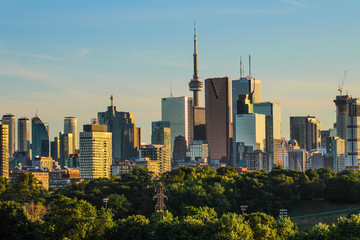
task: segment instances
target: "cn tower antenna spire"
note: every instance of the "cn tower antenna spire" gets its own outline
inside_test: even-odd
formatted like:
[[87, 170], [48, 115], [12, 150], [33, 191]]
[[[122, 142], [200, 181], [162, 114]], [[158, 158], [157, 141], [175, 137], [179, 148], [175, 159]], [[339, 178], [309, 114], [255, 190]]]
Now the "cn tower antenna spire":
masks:
[[199, 98], [198, 100], [199, 93], [197, 92], [202, 91], [203, 83], [202, 83], [200, 78], [199, 77], [198, 71], [197, 56], [198, 56], [197, 51], [197, 41], [196, 26], [196, 22], [194, 22], [194, 51], [193, 58], [194, 70], [193, 79], [190, 81], [189, 86], [190, 91], [193, 91], [193, 105], [195, 106], [199, 106]]

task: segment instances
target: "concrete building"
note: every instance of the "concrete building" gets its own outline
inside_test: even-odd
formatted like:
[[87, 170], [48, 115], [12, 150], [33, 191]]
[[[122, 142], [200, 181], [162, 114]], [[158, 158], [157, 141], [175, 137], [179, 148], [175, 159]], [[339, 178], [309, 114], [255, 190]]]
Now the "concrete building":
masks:
[[168, 150], [171, 151], [171, 135], [170, 122], [168, 121], [154, 121], [156, 122], [152, 122], [152, 128], [151, 143], [155, 145], [163, 145], [170, 149]]
[[206, 122], [206, 132], [207, 140], [209, 148], [210, 155], [210, 159], [217, 159], [224, 163], [231, 165], [231, 140], [232, 136], [230, 104], [230, 78], [226, 77], [221, 78], [211, 78], [205, 80], [205, 100]]
[[31, 161], [32, 163], [32, 167], [33, 167], [41, 169], [50, 171], [50, 172], [57, 168], [58, 168], [57, 162], [53, 159], [50, 157], [34, 157], [36, 158]]
[[175, 166], [180, 161], [182, 161], [186, 159], [187, 146], [185, 138], [182, 136], [179, 136], [175, 137], [175, 138], [173, 150], [173, 155], [172, 153], [173, 159], [173, 165]]
[[49, 187], [55, 188], [56, 189], [60, 189], [70, 185], [74, 183], [77, 183], [81, 181], [80, 177], [80, 173], [79, 169], [72, 169], [66, 168], [68, 169], [60, 170], [55, 170], [51, 172], [49, 172]]
[[275, 162], [275, 164], [281, 166], [285, 169], [288, 169], [289, 167], [289, 152], [295, 149], [300, 149], [300, 148], [296, 140], [291, 140], [289, 141], [282, 138], [281, 142], [277, 149], [277, 158]]
[[161, 102], [162, 118], [161, 116], [162, 121], [166, 121], [170, 122], [171, 140], [172, 151], [173, 151], [175, 138], [182, 135], [185, 139], [187, 145], [193, 143], [193, 115], [192, 98], [186, 97], [170, 97], [168, 98], [162, 98]]
[[305, 149], [309, 151], [317, 149], [321, 146], [321, 124], [315, 117], [311, 116], [294, 116], [290, 117], [290, 135], [291, 139], [296, 139], [299, 144], [300, 148]]
[[328, 137], [327, 140], [326, 148], [327, 152], [327, 157], [331, 158], [333, 162], [333, 166], [332, 169], [339, 172], [343, 170], [345, 167], [345, 161], [346, 157], [345, 148], [346, 150], [345, 140], [340, 138], [341, 137]]
[[60, 138], [58, 137], [54, 137], [54, 141], [51, 141], [51, 152], [50, 156], [56, 161], [59, 161], [60, 159]]
[[275, 165], [275, 159], [277, 159], [277, 152], [276, 150], [279, 146], [281, 142], [281, 104], [278, 102], [262, 102], [253, 104], [253, 109], [254, 113], [261, 114], [266, 116], [265, 122], [266, 120], [266, 144], [265, 151], [270, 159]]
[[18, 119], [18, 151], [21, 152], [25, 152], [29, 153], [30, 151], [30, 123], [29, 118], [24, 117]]
[[348, 110], [347, 125], [347, 131], [346, 152], [347, 154], [346, 167], [349, 168], [359, 169], [360, 145], [360, 99], [356, 98], [347, 101]]
[[70, 157], [70, 155], [75, 153], [75, 150], [73, 145], [74, 143], [73, 138], [73, 134], [71, 133], [59, 133], [60, 145], [60, 159], [59, 161], [61, 168], [64, 168], [65, 164], [65, 160]]
[[232, 164], [237, 167], [246, 167], [245, 153], [252, 153], [256, 150], [260, 150], [265, 153], [266, 145], [266, 132], [265, 115], [259, 114], [249, 113], [251, 114], [237, 114], [235, 118], [235, 128], [236, 130], [233, 140], [235, 144], [234, 154], [234, 158], [235, 162]]
[[271, 160], [272, 159], [265, 155], [267, 155], [268, 154], [260, 150], [255, 150], [254, 152], [250, 153], [244, 153], [245, 157], [247, 169], [249, 171], [255, 171], [263, 169], [269, 171], [271, 171], [273, 167], [273, 164]]
[[186, 158], [192, 161], [194, 161], [204, 163], [208, 163], [209, 151], [208, 146], [209, 145], [202, 141], [197, 140], [199, 141], [194, 141], [193, 144], [190, 144], [187, 152], [186, 153]]
[[12, 158], [15, 151], [15, 119], [14, 115], [10, 114], [5, 114], [7, 115], [3, 115], [2, 120], [3, 124], [7, 124], [9, 127], [9, 146], [8, 151], [9, 149], [9, 154], [10, 158]]
[[35, 159], [36, 156], [41, 156], [48, 157], [49, 155], [49, 128], [47, 124], [42, 122], [38, 116], [35, 116], [32, 120], [32, 159]]
[[40, 169], [30, 168], [32, 169], [10, 172], [9, 175], [9, 182], [10, 184], [14, 184], [18, 183], [22, 176], [23, 176], [26, 174], [30, 174], [34, 176], [37, 180], [36, 184], [37, 186], [41, 186], [46, 189], [48, 190], [49, 188], [49, 171], [45, 171]]
[[336, 106], [336, 124], [337, 136], [345, 140], [346, 143], [347, 137], [347, 125], [348, 121], [347, 118], [349, 114], [349, 108], [347, 102], [352, 98], [347, 95], [338, 95], [340, 96], [336, 96], [336, 98], [334, 102]]
[[289, 169], [292, 169], [298, 171], [305, 171], [310, 167], [309, 162], [309, 153], [304, 149], [293, 149], [288, 153], [289, 159]]
[[71, 133], [72, 135], [72, 145], [74, 150], [72, 151], [74, 152], [79, 149], [78, 146], [78, 135], [77, 118], [75, 117], [65, 117], [64, 120], [64, 134], [68, 134]]
[[149, 160], [158, 162], [158, 170], [153, 169], [155, 175], [159, 175], [169, 171], [171, 171], [171, 155], [168, 148], [163, 145], [142, 145], [140, 150], [140, 154], [139, 154], [141, 158], [149, 158]]
[[7, 124], [2, 123], [1, 125], [0, 123], [0, 176], [7, 177], [5, 178], [9, 178], [9, 132], [9, 125]]
[[126, 160], [126, 159], [138, 157], [138, 151], [140, 147], [141, 143], [141, 129], [136, 127], [135, 120], [131, 112], [118, 112], [116, 106], [113, 105], [113, 96], [111, 96], [111, 106], [109, 106], [106, 112], [98, 112], [99, 123], [107, 125], [108, 131], [112, 133], [112, 154], [115, 162]]
[[107, 125], [91, 124], [82, 126], [84, 131], [80, 133], [80, 157], [79, 161], [80, 169], [80, 177], [83, 179], [106, 178], [111, 178], [112, 152], [112, 133], [108, 132]]

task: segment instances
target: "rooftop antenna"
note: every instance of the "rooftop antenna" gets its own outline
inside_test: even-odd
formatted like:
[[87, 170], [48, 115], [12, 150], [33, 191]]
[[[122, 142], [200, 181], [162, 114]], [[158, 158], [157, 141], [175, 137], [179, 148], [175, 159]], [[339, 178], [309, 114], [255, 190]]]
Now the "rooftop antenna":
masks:
[[343, 87], [344, 82], [346, 78], [347, 71], [345, 70], [341, 85], [338, 85], [338, 90], [340, 94], [340, 97], [342, 95]]
[[249, 53], [249, 77], [251, 77], [251, 56]]
[[38, 114], [38, 108], [37, 108], [35, 113], [35, 117], [38, 117], [37, 112]]
[[170, 98], [173, 98], [172, 89], [172, 81], [171, 79], [170, 92]]
[[240, 55], [240, 78], [243, 78], [243, 69], [242, 62], [242, 58]]
[[110, 98], [111, 102], [111, 106], [113, 109], [113, 102], [114, 98], [112, 94]]

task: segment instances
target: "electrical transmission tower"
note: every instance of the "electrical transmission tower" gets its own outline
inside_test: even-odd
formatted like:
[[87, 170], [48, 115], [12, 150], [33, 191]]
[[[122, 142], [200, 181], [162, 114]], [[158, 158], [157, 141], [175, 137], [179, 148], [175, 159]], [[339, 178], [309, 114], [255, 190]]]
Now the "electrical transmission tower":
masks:
[[160, 181], [158, 185], [155, 189], [156, 194], [153, 198], [153, 200], [157, 199], [157, 202], [155, 206], [155, 210], [160, 210], [164, 211], [166, 207], [164, 203], [164, 199], [166, 198], [167, 200], [167, 196], [164, 194], [165, 188], [161, 182]]

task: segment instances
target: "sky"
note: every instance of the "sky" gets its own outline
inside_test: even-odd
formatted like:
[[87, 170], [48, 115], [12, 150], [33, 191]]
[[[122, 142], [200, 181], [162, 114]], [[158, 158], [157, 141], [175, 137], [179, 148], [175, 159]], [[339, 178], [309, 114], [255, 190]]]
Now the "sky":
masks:
[[[289, 139], [289, 116], [314, 115], [322, 124], [324, 129], [332, 128], [335, 118], [336, 110], [333, 100], [338, 93], [338, 86], [342, 81], [346, 69], [347, 73], [343, 89], [354, 97], [359, 97], [360, 84], [356, 83], [360, 76], [360, 33], [358, 29], [360, 21], [360, 0], [280, 0], [168, 1], [129, 0], [116, 1], [68, 0], [56, 1], [40, 0], [34, 1], [0, 0], [0, 114], [13, 113], [17, 119], [24, 116], [31, 118], [36, 114], [50, 126], [50, 139], [54, 138], [63, 128], [64, 116], [74, 116], [78, 118], [79, 130], [100, 112], [105, 111], [110, 102], [109, 97], [114, 94], [114, 103], [120, 111], [133, 112], [137, 126], [142, 128], [143, 142], [150, 143], [151, 121], [161, 120], [161, 97], [169, 97], [171, 82], [173, 96], [193, 96], [187, 87], [193, 73], [193, 25], [196, 20], [198, 40], [198, 66], [200, 79], [229, 76], [232, 80], [239, 78], [239, 60], [241, 55], [246, 69], [248, 54], [252, 55], [252, 76], [262, 81], [262, 100], [282, 102], [282, 135]], [[204, 92], [200, 96], [200, 105], [204, 106]]]

